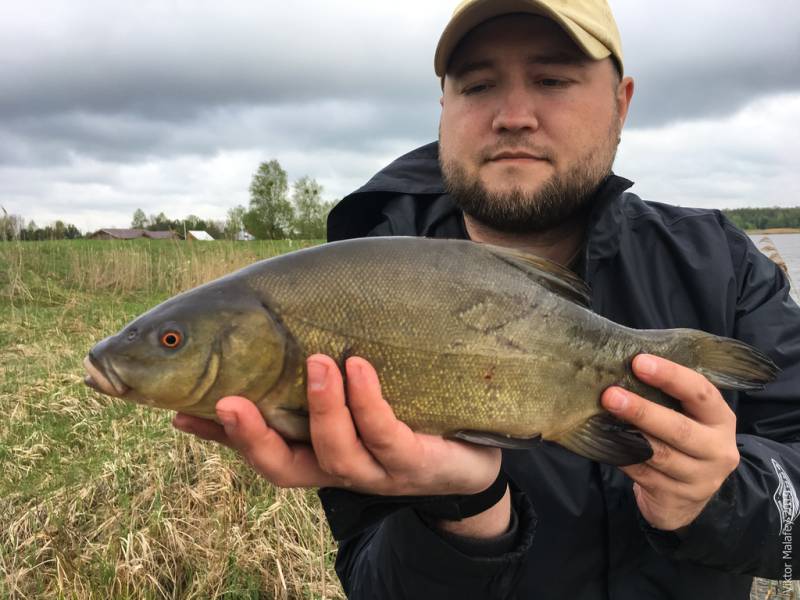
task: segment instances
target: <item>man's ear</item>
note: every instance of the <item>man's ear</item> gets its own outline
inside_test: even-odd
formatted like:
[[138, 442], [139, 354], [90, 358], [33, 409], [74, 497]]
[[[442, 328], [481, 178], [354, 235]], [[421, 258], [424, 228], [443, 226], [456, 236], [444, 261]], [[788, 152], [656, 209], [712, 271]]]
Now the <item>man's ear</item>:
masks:
[[634, 80], [630, 77], [624, 77], [619, 83], [616, 94], [616, 100], [618, 108], [618, 112], [620, 119], [620, 128], [624, 125], [628, 112], [634, 91]]

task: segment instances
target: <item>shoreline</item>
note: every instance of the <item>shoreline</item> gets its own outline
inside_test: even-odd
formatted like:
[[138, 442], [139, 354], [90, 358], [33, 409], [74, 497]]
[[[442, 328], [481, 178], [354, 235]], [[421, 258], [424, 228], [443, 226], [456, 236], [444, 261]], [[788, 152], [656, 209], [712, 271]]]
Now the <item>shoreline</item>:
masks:
[[800, 234], [800, 228], [768, 228], [766, 229], [762, 229], [746, 230], [747, 235], [768, 235], [791, 234]]

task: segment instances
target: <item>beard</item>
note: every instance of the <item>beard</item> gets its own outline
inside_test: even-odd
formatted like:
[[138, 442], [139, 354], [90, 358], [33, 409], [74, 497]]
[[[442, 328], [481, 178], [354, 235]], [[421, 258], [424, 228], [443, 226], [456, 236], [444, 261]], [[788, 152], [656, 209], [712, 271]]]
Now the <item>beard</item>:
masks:
[[[463, 212], [492, 229], [506, 233], [539, 233], [553, 229], [581, 215], [589, 208], [593, 196], [600, 185], [611, 172], [619, 141], [620, 129], [618, 118], [613, 120], [606, 139], [580, 156], [561, 173], [556, 172], [543, 182], [538, 189], [530, 191], [518, 186], [503, 192], [490, 191], [481, 181], [479, 175], [470, 176], [462, 165], [452, 158], [443, 158], [447, 153], [442, 151], [441, 131], [439, 161], [446, 190], [456, 204]], [[482, 152], [480, 159], [483, 164], [491, 157], [507, 148], [528, 149], [533, 154], [552, 161], [552, 154], [542, 149], [535, 149], [529, 135], [509, 134], [496, 145]]]

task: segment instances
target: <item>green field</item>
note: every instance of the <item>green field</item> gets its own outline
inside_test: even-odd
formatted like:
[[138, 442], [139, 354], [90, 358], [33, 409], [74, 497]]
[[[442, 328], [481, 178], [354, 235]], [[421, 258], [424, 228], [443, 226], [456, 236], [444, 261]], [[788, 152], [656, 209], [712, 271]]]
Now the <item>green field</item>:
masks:
[[333, 570], [335, 547], [314, 492], [276, 489], [257, 477], [233, 452], [175, 431], [170, 425], [171, 413], [142, 408], [100, 395], [83, 385], [82, 359], [90, 346], [159, 301], [259, 259], [301, 247], [309, 242], [196, 243], [141, 241], [126, 242], [74, 241], [0, 244], [0, 430], [0, 598], [229, 598], [343, 598]]

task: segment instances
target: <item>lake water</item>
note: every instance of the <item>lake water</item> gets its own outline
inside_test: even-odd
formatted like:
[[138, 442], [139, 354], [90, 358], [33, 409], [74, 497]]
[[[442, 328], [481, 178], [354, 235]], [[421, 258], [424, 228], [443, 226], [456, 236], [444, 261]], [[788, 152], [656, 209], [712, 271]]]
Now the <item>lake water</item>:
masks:
[[[793, 285], [793, 294], [796, 299], [800, 298], [800, 234], [770, 234], [767, 236], [771, 241], [787, 265]], [[752, 238], [758, 247], [760, 247], [760, 241], [765, 235], [753, 235]]]

